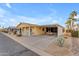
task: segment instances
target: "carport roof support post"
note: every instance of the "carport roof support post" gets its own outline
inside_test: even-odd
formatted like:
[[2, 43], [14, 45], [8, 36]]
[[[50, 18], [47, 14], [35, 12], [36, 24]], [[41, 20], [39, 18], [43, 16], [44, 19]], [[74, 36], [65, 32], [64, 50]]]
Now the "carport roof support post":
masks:
[[58, 36], [63, 35], [63, 28], [59, 26], [57, 26], [58, 34]]
[[29, 25], [29, 37], [31, 34], [31, 27]]

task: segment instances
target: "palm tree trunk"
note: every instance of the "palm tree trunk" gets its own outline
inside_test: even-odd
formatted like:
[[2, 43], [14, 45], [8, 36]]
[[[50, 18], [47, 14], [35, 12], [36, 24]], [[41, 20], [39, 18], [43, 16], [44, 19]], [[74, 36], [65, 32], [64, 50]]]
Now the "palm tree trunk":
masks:
[[74, 27], [74, 22], [75, 21], [71, 20], [71, 25], [70, 27], [73, 31]]

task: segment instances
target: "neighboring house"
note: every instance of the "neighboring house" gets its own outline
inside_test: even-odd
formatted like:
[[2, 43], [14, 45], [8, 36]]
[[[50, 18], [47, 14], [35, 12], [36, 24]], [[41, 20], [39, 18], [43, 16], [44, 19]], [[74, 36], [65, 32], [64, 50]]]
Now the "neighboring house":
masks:
[[4, 31], [2, 30], [4, 29], [0, 28], [0, 32]]
[[22, 33], [22, 35], [30, 35], [28, 36], [33, 35], [58, 35], [58, 36], [63, 34], [63, 29], [65, 29], [61, 26], [57, 24], [45, 25], [39, 25], [26, 23], [21, 23], [16, 26], [17, 29], [21, 29]]
[[5, 30], [5, 28], [0, 27], [0, 32], [6, 31]]
[[12, 26], [5, 28], [5, 32], [6, 31], [11, 34], [12, 32], [14, 35], [17, 30], [16, 27]]

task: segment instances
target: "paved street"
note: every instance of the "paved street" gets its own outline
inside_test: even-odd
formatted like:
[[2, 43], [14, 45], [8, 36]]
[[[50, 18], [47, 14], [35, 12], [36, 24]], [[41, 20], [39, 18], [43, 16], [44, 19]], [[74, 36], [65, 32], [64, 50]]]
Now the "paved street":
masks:
[[0, 56], [37, 56], [39, 55], [26, 48], [18, 43], [14, 41], [10, 38], [0, 33]]

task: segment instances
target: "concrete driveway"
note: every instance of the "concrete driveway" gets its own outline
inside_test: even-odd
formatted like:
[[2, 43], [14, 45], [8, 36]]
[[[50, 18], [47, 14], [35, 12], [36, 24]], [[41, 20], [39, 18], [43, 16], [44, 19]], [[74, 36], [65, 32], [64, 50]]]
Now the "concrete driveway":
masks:
[[0, 56], [37, 56], [39, 55], [30, 50], [21, 45], [10, 38], [0, 33]]

